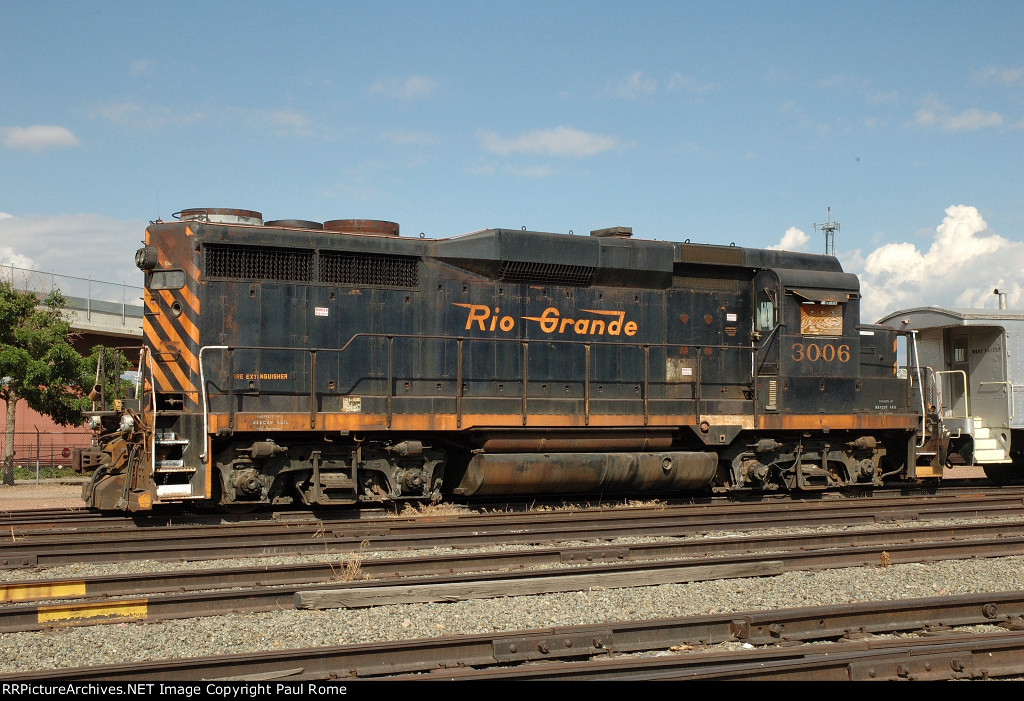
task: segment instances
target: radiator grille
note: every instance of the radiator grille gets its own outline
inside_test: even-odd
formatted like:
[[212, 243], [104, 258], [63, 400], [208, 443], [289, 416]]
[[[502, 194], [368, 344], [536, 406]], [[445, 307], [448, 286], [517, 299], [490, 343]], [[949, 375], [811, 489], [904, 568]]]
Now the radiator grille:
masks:
[[206, 276], [211, 277], [239, 279], [280, 280], [286, 281], [307, 282], [312, 281], [313, 251], [265, 247], [210, 244], [205, 250]]
[[581, 266], [515, 261], [502, 261], [499, 271], [499, 279], [505, 282], [513, 283], [538, 284], [553, 284], [586, 287], [592, 284], [595, 274], [595, 269], [588, 266]]
[[374, 285], [396, 287], [415, 287], [418, 282], [418, 260], [410, 257], [389, 256], [334, 252], [321, 252], [318, 281], [324, 283], [355, 285]]

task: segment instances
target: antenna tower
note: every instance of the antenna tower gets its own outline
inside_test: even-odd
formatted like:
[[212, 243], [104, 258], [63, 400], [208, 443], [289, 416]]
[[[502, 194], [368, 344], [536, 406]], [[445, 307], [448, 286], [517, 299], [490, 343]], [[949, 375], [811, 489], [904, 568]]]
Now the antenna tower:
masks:
[[834, 250], [834, 245], [835, 233], [839, 231], [840, 227], [840, 222], [831, 220], [831, 208], [827, 207], [828, 217], [826, 223], [820, 225], [814, 224], [816, 230], [820, 228], [825, 233], [825, 255], [835, 255]]

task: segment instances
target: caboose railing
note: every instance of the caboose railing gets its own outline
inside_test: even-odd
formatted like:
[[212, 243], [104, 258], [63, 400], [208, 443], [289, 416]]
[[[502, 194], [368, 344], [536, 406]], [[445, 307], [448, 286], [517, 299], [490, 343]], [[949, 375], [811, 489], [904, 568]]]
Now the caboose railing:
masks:
[[[318, 390], [317, 364], [318, 354], [351, 352], [359, 339], [380, 339], [386, 343], [386, 392], [376, 395], [363, 393], [362, 397], [377, 396], [385, 401], [386, 427], [391, 428], [394, 409], [395, 389], [394, 347], [396, 340], [452, 342], [456, 348], [454, 399], [457, 427], [462, 426], [465, 395], [464, 382], [465, 344], [469, 342], [504, 343], [520, 343], [522, 370], [517, 380], [521, 382], [521, 418], [523, 425], [527, 425], [529, 413], [529, 357], [531, 344], [582, 348], [584, 362], [582, 403], [584, 424], [590, 425], [593, 398], [592, 357], [597, 348], [633, 349], [642, 355], [641, 402], [644, 426], [649, 424], [651, 409], [651, 352], [657, 350], [679, 349], [682, 343], [634, 343], [618, 341], [581, 341], [553, 339], [484, 338], [438, 335], [358, 333], [354, 335], [340, 348], [277, 346], [204, 346], [199, 350], [200, 402], [202, 407], [204, 434], [209, 432], [210, 394], [205, 359], [209, 352], [221, 352], [227, 356], [223, 373], [227, 380], [225, 389], [218, 393], [228, 398], [228, 428], [233, 427], [235, 407], [234, 355], [240, 351], [302, 353], [308, 355], [310, 428], [315, 427], [318, 410], [318, 397], [324, 393]], [[675, 398], [679, 401], [692, 401], [699, 424], [704, 401], [703, 355], [710, 351], [738, 351], [749, 355], [753, 371], [758, 345], [703, 344], [686, 346], [695, 354], [693, 380], [671, 384], [689, 384], [693, 386], [691, 398]], [[714, 385], [738, 384], [720, 379]], [[670, 385], [666, 377], [661, 383]], [[338, 396], [345, 396], [345, 392], [338, 392]]]

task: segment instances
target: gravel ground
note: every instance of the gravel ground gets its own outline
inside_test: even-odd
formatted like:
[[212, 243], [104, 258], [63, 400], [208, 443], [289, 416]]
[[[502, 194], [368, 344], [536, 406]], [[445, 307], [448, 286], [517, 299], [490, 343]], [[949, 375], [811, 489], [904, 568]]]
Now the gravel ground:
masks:
[[[383, 606], [369, 609], [310, 611], [286, 610], [270, 613], [203, 618], [144, 624], [118, 624], [0, 635], [0, 673], [15, 674], [26, 671], [158, 659], [516, 630], [601, 622], [844, 603], [1024, 589], [1024, 557], [787, 573], [772, 577], [620, 589], [596, 589], [569, 593], [444, 603]], [[117, 565], [59, 568], [44, 573], [0, 572], [0, 581], [36, 577], [82, 576], [114, 571]], [[8, 500], [9, 492], [0, 491], [1, 509], [19, 500]], [[158, 563], [154, 569], [171, 569], [167, 563]], [[194, 566], [223, 565], [209, 562]], [[45, 499], [59, 499], [53, 493]], [[128, 565], [133, 572], [142, 568]]]
[[33, 481], [18, 481], [14, 486], [0, 485], [0, 512], [47, 508], [80, 508], [84, 506], [81, 496], [81, 483], [66, 483], [58, 481], [42, 480], [38, 485]]

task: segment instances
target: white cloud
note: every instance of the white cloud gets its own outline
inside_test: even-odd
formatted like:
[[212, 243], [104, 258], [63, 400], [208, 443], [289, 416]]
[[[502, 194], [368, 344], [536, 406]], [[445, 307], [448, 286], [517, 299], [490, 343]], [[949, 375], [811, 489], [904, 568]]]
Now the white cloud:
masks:
[[803, 251], [810, 240], [810, 236], [803, 231], [795, 227], [790, 227], [783, 236], [779, 244], [766, 247], [770, 250]]
[[52, 125], [34, 125], [27, 127], [11, 127], [0, 130], [3, 135], [3, 143], [7, 148], [37, 152], [52, 149], [79, 146], [79, 141], [71, 131], [64, 127]]
[[717, 84], [709, 83], [701, 83], [696, 78], [677, 72], [673, 72], [666, 81], [666, 89], [670, 91], [677, 91], [682, 90], [697, 94], [701, 94], [709, 92], [718, 88]]
[[[30, 269], [35, 269], [35, 263], [29, 258], [23, 255], [16, 253], [12, 247], [0, 247], [0, 267], [7, 266], [14, 266], [15, 268]], [[2, 278], [7, 279], [6, 274]]]
[[629, 100], [633, 100], [653, 94], [657, 89], [657, 81], [652, 78], [648, 77], [641, 71], [636, 71], [627, 78], [617, 83], [614, 88], [616, 96]]
[[612, 84], [606, 93], [614, 97], [631, 101], [654, 95], [661, 87], [670, 92], [687, 92], [698, 96], [718, 88], [717, 84], [703, 83], [691, 76], [675, 71], [663, 80], [654, 78], [647, 75], [642, 71], [635, 71], [626, 78]]
[[988, 225], [974, 206], [957, 205], [947, 208], [942, 223], [936, 227], [933, 239], [927, 250], [920, 250], [910, 242], [888, 243], [869, 253], [855, 266], [847, 264], [846, 269], [860, 274], [862, 299], [861, 316], [864, 321], [870, 322], [898, 309], [921, 306], [966, 306], [995, 308], [998, 300], [992, 292], [994, 288], [1007, 289], [1009, 305], [1021, 301], [1021, 284], [1024, 279], [1024, 245], [987, 232]]
[[410, 100], [429, 96], [436, 90], [438, 83], [436, 79], [428, 76], [412, 76], [404, 79], [398, 78], [387, 78], [376, 81], [369, 88], [370, 94], [405, 100]]
[[499, 155], [522, 154], [538, 154], [551, 156], [582, 157], [595, 155], [613, 149], [619, 144], [615, 137], [584, 132], [568, 127], [561, 126], [553, 129], [534, 130], [515, 137], [504, 138], [491, 131], [481, 130], [477, 131], [477, 138], [487, 150]]
[[90, 116], [107, 120], [119, 126], [125, 127], [150, 129], [159, 128], [169, 125], [180, 126], [187, 126], [208, 119], [207, 112], [194, 110], [187, 112], [165, 106], [142, 105], [129, 101], [123, 101], [94, 106], [90, 110]]
[[[83, 279], [75, 282], [63, 281], [59, 283], [66, 293], [84, 297], [87, 290], [68, 290], [66, 285], [86, 286], [92, 278], [94, 297], [102, 289], [106, 289], [109, 297], [120, 299], [120, 283], [124, 282], [131, 286], [142, 286], [142, 273], [134, 266], [134, 252], [140, 247], [147, 221], [121, 220], [95, 214], [66, 214], [49, 216], [34, 215], [0, 218], [0, 240], [5, 243], [0, 249], [0, 260], [3, 264], [40, 271], [45, 279], [49, 273]], [[102, 286], [98, 281], [116, 284]]]
[[994, 66], [975, 72], [975, 81], [981, 83], [986, 83], [993, 81], [1008, 86], [1012, 86], [1024, 82], [1024, 67], [1008, 68], [997, 69]]
[[945, 131], [955, 132], [964, 131], [975, 131], [986, 128], [1001, 126], [1005, 121], [1002, 115], [997, 112], [984, 112], [976, 108], [971, 108], [955, 114], [942, 102], [933, 98], [927, 98], [922, 107], [915, 113], [913, 124], [926, 127], [937, 126]]

